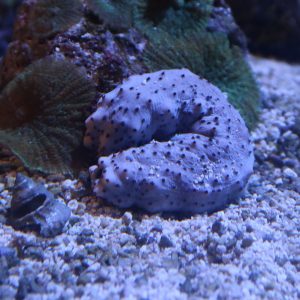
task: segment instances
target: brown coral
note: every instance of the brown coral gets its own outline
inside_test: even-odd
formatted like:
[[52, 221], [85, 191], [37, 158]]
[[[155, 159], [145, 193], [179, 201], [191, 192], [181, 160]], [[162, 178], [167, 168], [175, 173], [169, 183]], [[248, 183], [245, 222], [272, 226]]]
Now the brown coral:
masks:
[[28, 38], [30, 39], [35, 38], [48, 38], [66, 30], [73, 25], [80, 21], [82, 14], [82, 5], [80, 0], [33, 0], [29, 1], [26, 1], [21, 8], [19, 13], [17, 25], [14, 31], [15, 38], [21, 39]]
[[28, 168], [50, 173], [54, 172], [71, 173], [72, 152], [81, 144], [83, 126], [86, 110], [95, 97], [94, 86], [78, 68], [66, 61], [59, 61], [52, 58], [46, 58], [36, 62], [28, 67], [12, 81], [7, 85], [0, 96], [0, 143], [10, 148], [24, 163]]

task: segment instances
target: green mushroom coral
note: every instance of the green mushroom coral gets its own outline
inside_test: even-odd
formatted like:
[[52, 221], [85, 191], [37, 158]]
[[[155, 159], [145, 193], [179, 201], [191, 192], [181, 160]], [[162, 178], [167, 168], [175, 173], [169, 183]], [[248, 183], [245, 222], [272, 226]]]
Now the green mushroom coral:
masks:
[[71, 173], [72, 152], [81, 144], [85, 119], [88, 108], [95, 97], [95, 88], [82, 71], [67, 61], [50, 58], [46, 58], [35, 62], [29, 66], [5, 87], [0, 96], [0, 143], [9, 148], [16, 154], [29, 169], [41, 171], [45, 173]]
[[151, 72], [163, 69], [187, 68], [193, 72], [205, 78], [217, 86], [224, 92], [228, 94], [230, 102], [238, 109], [245, 120], [249, 128], [252, 129], [258, 121], [259, 91], [251, 71], [245, 59], [243, 51], [237, 46], [230, 43], [228, 36], [225, 33], [209, 31], [206, 27], [213, 11], [213, 1], [209, 0], [198, 1], [194, 0], [190, 1], [181, 1], [181, 5], [174, 5], [174, 2], [178, 3], [180, 1], [168, 1], [170, 6], [166, 6], [165, 12], [159, 21], [154, 22], [151, 18], [146, 18], [142, 21], [141, 15], [147, 16], [146, 11], [151, 12], [150, 6], [144, 6], [140, 5], [139, 10], [144, 12], [139, 14], [137, 27], [148, 37], [148, 45], [145, 50], [143, 58], [146, 65]]
[[206, 0], [202, 1], [196, 0], [187, 1], [181, 0], [164, 0], [160, 1], [142, 0], [136, 0], [133, 8], [134, 22], [134, 26], [145, 34], [151, 39], [164, 32], [178, 37], [182, 34], [194, 29], [195, 27], [204, 29], [210, 17], [213, 7], [213, 0]]
[[20, 15], [22, 19], [23, 16], [22, 11], [24, 11], [26, 16], [25, 22], [18, 22], [21, 26], [15, 29], [15, 38], [22, 38], [26, 37], [31, 38], [44, 39], [49, 38], [60, 32], [63, 32], [73, 25], [79, 22], [83, 15], [82, 10], [82, 4], [80, 0], [34, 0], [36, 2], [33, 6], [30, 2], [24, 4], [21, 8]]
[[128, 2], [123, 0], [87, 0], [87, 4], [90, 11], [97, 15], [102, 22], [107, 25], [112, 29], [117, 30], [122, 30], [130, 28], [132, 25], [132, 9]]
[[189, 1], [179, 0], [163, 0], [159, 1], [145, 0], [86, 0], [88, 9], [100, 18], [99, 19], [111, 29], [115, 30], [128, 29], [133, 26], [145, 33], [149, 30], [150, 32], [155, 26], [155, 30], [164, 30], [178, 34], [190, 28], [191, 20], [198, 24], [205, 25], [209, 18], [211, 13], [213, 0], [198, 1], [193, 0]]
[[[213, 83], [229, 95], [229, 100], [240, 112], [247, 124], [249, 128], [253, 128], [258, 120], [259, 92], [256, 83], [249, 67], [245, 60], [241, 51], [237, 46], [232, 46], [224, 34], [195, 31], [187, 35], [181, 36], [180, 38], [172, 39], [166, 33], [162, 40], [150, 44], [146, 50], [144, 56], [144, 62], [151, 71], [184, 67], [201, 76]], [[173, 43], [165, 43], [171, 39]]]

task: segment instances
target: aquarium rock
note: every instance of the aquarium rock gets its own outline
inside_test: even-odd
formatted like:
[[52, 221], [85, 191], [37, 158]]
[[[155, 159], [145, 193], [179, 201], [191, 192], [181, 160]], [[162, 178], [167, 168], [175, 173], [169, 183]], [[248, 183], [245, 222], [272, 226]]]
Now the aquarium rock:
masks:
[[97, 165], [90, 168], [91, 178], [96, 195], [122, 208], [136, 206], [151, 212], [166, 211], [193, 212], [210, 212], [222, 208], [229, 202], [239, 196], [246, 184], [253, 168], [254, 158], [248, 130], [238, 111], [227, 102], [227, 95], [221, 92], [218, 88], [186, 69], [176, 69], [131, 76], [115, 89], [102, 97], [98, 104], [98, 108], [86, 121], [87, 129], [84, 142], [86, 146], [97, 150], [100, 157]]
[[70, 209], [63, 203], [55, 199], [53, 194], [48, 191], [42, 184], [38, 184], [28, 177], [19, 173], [17, 175], [15, 184], [13, 188], [13, 192], [10, 215], [10, 224], [16, 229], [24, 231], [35, 231], [44, 237], [51, 237], [60, 234], [70, 217]]

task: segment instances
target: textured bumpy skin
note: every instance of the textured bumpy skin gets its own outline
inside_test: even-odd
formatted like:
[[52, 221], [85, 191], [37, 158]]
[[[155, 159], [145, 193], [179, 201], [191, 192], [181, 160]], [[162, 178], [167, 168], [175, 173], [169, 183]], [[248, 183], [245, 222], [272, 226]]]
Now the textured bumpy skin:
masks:
[[231, 200], [239, 196], [252, 172], [254, 159], [252, 146], [249, 140], [249, 134], [244, 122], [238, 112], [228, 103], [226, 95], [210, 83], [185, 69], [179, 70], [166, 70], [148, 74], [131, 76], [120, 86], [106, 95], [99, 102], [99, 108], [86, 120], [87, 130], [84, 144], [89, 147], [97, 148], [100, 156], [98, 165], [90, 168], [95, 194], [120, 207], [126, 208], [135, 205], [151, 212], [163, 211], [196, 212], [210, 212], [222, 208]]

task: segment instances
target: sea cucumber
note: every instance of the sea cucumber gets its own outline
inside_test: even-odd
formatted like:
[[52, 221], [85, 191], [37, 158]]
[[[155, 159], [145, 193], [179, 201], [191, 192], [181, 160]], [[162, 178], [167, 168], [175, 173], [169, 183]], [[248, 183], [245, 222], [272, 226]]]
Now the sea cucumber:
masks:
[[103, 97], [98, 104], [98, 108], [86, 121], [87, 129], [84, 142], [86, 146], [97, 149], [100, 157], [97, 165], [90, 168], [92, 182], [95, 194], [113, 204], [123, 208], [136, 206], [151, 212], [170, 211], [194, 213], [214, 211], [223, 208], [232, 200], [237, 198], [243, 190], [253, 169], [254, 157], [248, 130], [238, 111], [227, 100], [227, 95], [223, 93], [215, 86], [186, 69], [176, 69], [131, 76], [118, 87]]

